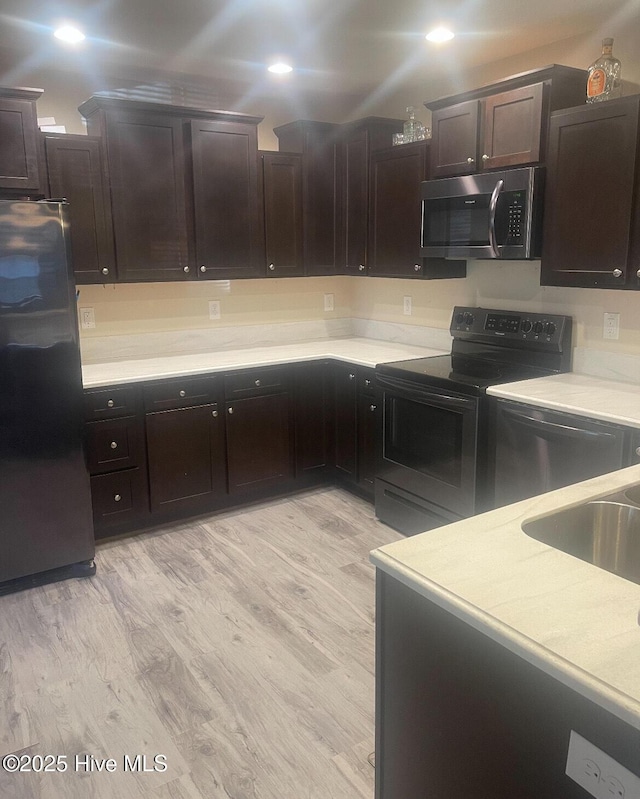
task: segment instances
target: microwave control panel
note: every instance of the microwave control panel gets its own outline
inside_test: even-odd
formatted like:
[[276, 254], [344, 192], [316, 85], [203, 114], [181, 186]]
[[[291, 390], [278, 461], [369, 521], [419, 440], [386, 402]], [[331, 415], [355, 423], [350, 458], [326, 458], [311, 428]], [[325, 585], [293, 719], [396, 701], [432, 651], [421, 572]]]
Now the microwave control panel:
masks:
[[522, 242], [524, 233], [523, 229], [524, 211], [526, 194], [523, 192], [510, 192], [509, 196], [507, 224], [507, 244], [518, 244]]

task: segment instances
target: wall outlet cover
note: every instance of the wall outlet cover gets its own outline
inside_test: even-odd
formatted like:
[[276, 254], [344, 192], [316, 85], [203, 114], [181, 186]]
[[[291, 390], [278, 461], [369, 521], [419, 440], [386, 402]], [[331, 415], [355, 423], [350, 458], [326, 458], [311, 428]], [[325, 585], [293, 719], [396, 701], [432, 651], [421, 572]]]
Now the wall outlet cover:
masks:
[[217, 320], [221, 318], [220, 301], [209, 301], [209, 316], [210, 320]]
[[326, 312], [330, 311], [334, 311], [334, 293], [324, 293], [324, 311]]
[[640, 799], [640, 778], [631, 772], [597, 747], [572, 730], [570, 736], [566, 767], [565, 773], [591, 795], [597, 799]]
[[404, 296], [403, 301], [403, 311], [404, 315], [412, 315], [412, 296]]
[[80, 323], [81, 329], [94, 329], [96, 326], [94, 308], [79, 308], [80, 319]]

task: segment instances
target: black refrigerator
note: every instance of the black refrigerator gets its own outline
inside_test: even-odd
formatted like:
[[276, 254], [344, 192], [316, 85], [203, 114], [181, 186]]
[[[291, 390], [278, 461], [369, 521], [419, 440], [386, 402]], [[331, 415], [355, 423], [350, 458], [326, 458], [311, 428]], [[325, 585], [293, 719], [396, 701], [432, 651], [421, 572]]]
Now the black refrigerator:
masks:
[[89, 479], [83, 449], [83, 397], [75, 291], [69, 246], [65, 203], [0, 200], [0, 593], [76, 575], [83, 576], [94, 573], [94, 541]]

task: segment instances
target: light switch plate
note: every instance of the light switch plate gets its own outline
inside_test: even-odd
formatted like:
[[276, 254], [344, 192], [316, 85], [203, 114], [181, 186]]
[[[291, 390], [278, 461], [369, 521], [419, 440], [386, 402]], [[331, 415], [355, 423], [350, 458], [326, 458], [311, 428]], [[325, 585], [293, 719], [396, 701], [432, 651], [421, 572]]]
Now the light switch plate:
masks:
[[324, 311], [326, 312], [330, 311], [334, 311], [334, 293], [324, 293]]
[[620, 313], [604, 313], [603, 332], [603, 339], [619, 340]]

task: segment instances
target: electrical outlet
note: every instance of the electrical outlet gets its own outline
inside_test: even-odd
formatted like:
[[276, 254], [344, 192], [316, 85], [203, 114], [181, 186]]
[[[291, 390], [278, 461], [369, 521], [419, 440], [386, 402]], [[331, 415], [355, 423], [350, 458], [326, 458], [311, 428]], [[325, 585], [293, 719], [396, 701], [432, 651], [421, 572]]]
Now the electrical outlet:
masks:
[[597, 799], [640, 799], [640, 778], [578, 734], [572, 730], [570, 736], [566, 767], [565, 773], [575, 782], [585, 789], [589, 794]]
[[412, 296], [404, 296], [403, 303], [403, 311], [404, 315], [412, 315]]
[[82, 329], [94, 329], [96, 326], [94, 308], [79, 308], [80, 318], [80, 324]]
[[330, 311], [334, 311], [334, 293], [324, 293], [324, 312]]
[[210, 320], [216, 320], [220, 319], [221, 315], [220, 306], [220, 301], [209, 301], [209, 316]]
[[603, 334], [604, 339], [618, 340], [619, 338], [620, 313], [604, 313]]

